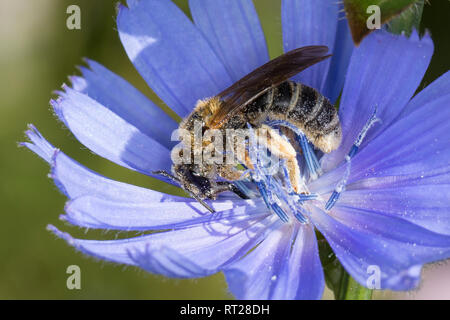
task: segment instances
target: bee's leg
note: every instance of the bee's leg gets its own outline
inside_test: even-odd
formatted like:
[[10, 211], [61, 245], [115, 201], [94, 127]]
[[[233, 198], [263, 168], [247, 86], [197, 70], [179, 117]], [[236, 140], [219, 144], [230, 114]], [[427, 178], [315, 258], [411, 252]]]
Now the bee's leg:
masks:
[[377, 110], [376, 107], [372, 115], [366, 123], [361, 131], [358, 136], [355, 142], [352, 146], [348, 154], [346, 155], [345, 160], [347, 164], [346, 172], [342, 178], [338, 183], [335, 188], [335, 189], [325, 205], [325, 210], [328, 211], [332, 209], [332, 208], [338, 200], [341, 194], [345, 189], [351, 170], [351, 160], [357, 152], [368, 131], [376, 122], [380, 121], [380, 119], [376, 117], [376, 112]]
[[266, 123], [270, 126], [280, 126], [282, 130], [282, 128], [286, 128], [290, 129], [294, 134], [295, 132], [296, 139], [302, 150], [307, 167], [311, 178], [314, 180], [316, 179], [322, 174], [319, 162], [314, 151], [314, 149], [307, 139], [305, 134], [296, 126], [286, 121], [282, 120], [274, 120]]
[[297, 160], [297, 154], [295, 150], [291, 144], [274, 130], [270, 127], [266, 125], [262, 125], [258, 130], [262, 130], [262, 134], [268, 134], [268, 139], [264, 138], [261, 134], [257, 134], [258, 142], [265, 147], [274, 155], [280, 158], [285, 160], [286, 165], [288, 172], [290, 182], [295, 193], [299, 193], [307, 190], [303, 190], [302, 185], [303, 185], [300, 174], [300, 169]]
[[233, 192], [243, 199], [249, 199], [251, 196], [251, 191], [246, 188], [247, 187], [238, 180], [244, 179], [245, 175], [245, 171], [238, 170], [235, 165], [223, 165], [218, 167], [218, 173], [221, 177], [230, 181], [237, 181], [235, 182], [221, 181], [217, 182], [217, 186], [221, 186], [215, 194], [226, 191], [230, 191]]
[[222, 192], [229, 191], [233, 192], [241, 198], [244, 199], [249, 199], [249, 196], [248, 196], [238, 187], [232, 183], [231, 182], [223, 181], [218, 181], [220, 182], [215, 182], [217, 183], [217, 187], [214, 191], [215, 195], [216, 195]]
[[243, 178], [244, 171], [236, 169], [236, 165], [220, 165], [222, 166], [218, 166], [217, 171], [218, 175], [227, 180], [234, 181], [243, 179], [244, 177]]

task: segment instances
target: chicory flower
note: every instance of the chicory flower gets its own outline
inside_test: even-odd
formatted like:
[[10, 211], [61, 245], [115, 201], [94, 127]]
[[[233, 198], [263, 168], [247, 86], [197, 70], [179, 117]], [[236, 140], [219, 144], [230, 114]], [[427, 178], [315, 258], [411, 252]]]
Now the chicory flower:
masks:
[[[367, 285], [368, 270], [372, 265], [380, 269], [380, 289], [409, 290], [418, 284], [421, 268], [424, 264], [450, 257], [450, 220], [448, 216], [450, 183], [450, 132], [448, 124], [450, 113], [450, 76], [448, 72], [414, 96], [433, 54], [433, 43], [428, 35], [396, 36], [380, 30], [367, 37], [358, 48], [353, 49], [346, 21], [338, 19], [339, 6], [329, 1], [282, 0], [283, 43], [286, 51], [306, 45], [327, 45], [334, 57], [300, 73], [295, 79], [313, 87], [335, 102], [343, 88], [339, 112], [344, 137], [339, 149], [318, 159], [322, 175], [307, 181], [308, 189], [319, 197], [305, 202], [302, 221], [290, 219], [286, 223], [270, 210], [260, 196], [245, 200], [230, 196], [221, 197], [209, 203], [216, 212], [212, 214], [193, 199], [170, 195], [108, 179], [84, 167], [53, 146], [32, 125], [26, 134], [32, 142], [23, 143], [51, 165], [51, 179], [69, 199], [62, 219], [78, 227], [112, 230], [161, 231], [128, 239], [103, 241], [76, 239], [52, 226], [50, 230], [83, 253], [105, 260], [139, 267], [153, 273], [180, 278], [203, 277], [220, 271], [224, 272], [231, 292], [239, 299], [320, 299], [324, 289], [324, 276], [318, 252], [316, 229], [324, 236], [346, 270], [362, 285]], [[182, 118], [193, 109], [197, 100], [215, 95], [269, 59], [263, 32], [251, 1], [189, 0], [193, 23], [169, 0], [128, 0], [127, 6], [119, 5], [117, 23], [120, 38], [131, 61], [156, 94]], [[94, 61], [88, 61], [89, 68], [81, 68], [82, 76], [71, 77], [72, 86], [64, 86], [57, 99], [51, 102], [56, 114], [81, 143], [98, 155], [132, 170], [151, 176], [154, 170], [170, 170], [171, 134], [178, 124], [123, 79]], [[371, 125], [350, 164], [346, 157], [375, 109], [378, 121]], [[326, 210], [326, 202], [343, 180], [338, 199]]]

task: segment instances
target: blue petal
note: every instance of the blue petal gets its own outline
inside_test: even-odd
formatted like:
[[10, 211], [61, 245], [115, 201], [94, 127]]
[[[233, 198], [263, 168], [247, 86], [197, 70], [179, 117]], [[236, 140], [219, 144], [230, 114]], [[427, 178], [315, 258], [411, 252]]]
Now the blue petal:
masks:
[[389, 217], [374, 212], [335, 207], [331, 212], [332, 216], [316, 208], [312, 208], [312, 218], [316, 226], [325, 237], [347, 271], [362, 285], [368, 286], [372, 274], [370, 268], [378, 268], [380, 272], [380, 289], [409, 290], [417, 286], [420, 278], [420, 269], [423, 264], [445, 259], [450, 256], [450, 237], [434, 233], [399, 218]]
[[224, 66], [200, 32], [175, 4], [167, 0], [137, 1], [128, 1], [129, 8], [119, 4], [119, 11], [117, 21], [119, 36], [130, 59], [142, 76], [157, 95], [182, 118], [192, 110], [197, 100], [215, 95], [230, 85], [232, 81]]
[[28, 148], [35, 153], [40, 157], [49, 163], [52, 161], [52, 158], [57, 150], [57, 149], [53, 147], [50, 143], [48, 143], [42, 135], [33, 124], [28, 124], [28, 129], [25, 133], [28, 138], [31, 142], [23, 142], [19, 144]]
[[[56, 235], [64, 239], [71, 245], [82, 252], [101, 259], [118, 263], [139, 266], [151, 272], [176, 277], [194, 277], [205, 276], [217, 272], [224, 266], [238, 259], [245, 254], [271, 230], [273, 224], [280, 221], [272, 215], [265, 218], [258, 215], [253, 219], [242, 220], [242, 214], [230, 218], [202, 223], [200, 225], [174, 231], [168, 231], [121, 240], [106, 240], [106, 241], [74, 239], [70, 235], [61, 232], [52, 226], [49, 227]], [[189, 265], [185, 268], [181, 267], [187, 260]]]
[[183, 254], [165, 246], [161, 246], [158, 250], [151, 250], [148, 246], [143, 250], [130, 250], [128, 253], [130, 258], [136, 266], [138, 266], [148, 272], [156, 273], [167, 277], [178, 278], [191, 278], [202, 277], [216, 273], [219, 270], [205, 268], [200, 266], [189, 258], [184, 256]]
[[275, 230], [255, 249], [241, 260], [233, 264], [224, 271], [231, 292], [239, 299], [320, 299], [323, 293], [324, 285], [324, 277], [318, 253], [317, 244], [313, 228], [309, 225], [303, 225], [297, 228], [285, 224], [281, 229]]
[[269, 60], [267, 48], [264, 35], [256, 12], [252, 2], [244, 0], [231, 1], [213, 0], [208, 1], [194, 0], [190, 0], [189, 4], [194, 21], [211, 45], [217, 55], [221, 60], [234, 81], [238, 80]]
[[106, 200], [120, 202], [145, 202], [186, 201], [186, 198], [173, 196], [109, 179], [98, 174], [88, 169], [72, 159], [59, 150], [55, 148], [47, 141], [43, 137], [32, 125], [31, 129], [26, 132], [32, 143], [22, 143], [27, 147], [40, 156], [51, 165], [51, 171], [49, 177], [53, 179], [60, 191], [65, 194], [68, 198], [73, 199], [84, 196], [94, 196]]
[[65, 210], [67, 214], [61, 218], [76, 226], [98, 229], [131, 230], [138, 230], [142, 231], [149, 230], [175, 229], [210, 221], [221, 219], [239, 214], [244, 218], [246, 213], [249, 219], [256, 209], [261, 214], [265, 214], [266, 210], [264, 205], [260, 201], [246, 200], [217, 200], [210, 203], [210, 206], [216, 211], [213, 215], [205, 208], [197, 202], [189, 198], [176, 199], [169, 199], [166, 201], [151, 201], [144, 199], [140, 201], [126, 202], [122, 201], [118, 202], [91, 196], [82, 196], [71, 201], [67, 204]]
[[[450, 204], [447, 197], [450, 193], [450, 183], [446, 184], [432, 184], [412, 185], [402, 186], [397, 183], [393, 183], [385, 188], [371, 186], [365, 189], [347, 190], [343, 192], [336, 206], [341, 207], [352, 208], [364, 210], [368, 210], [396, 218], [400, 218], [409, 221], [434, 232], [450, 235]], [[447, 180], [449, 180], [450, 174], [450, 169], [447, 172]]]
[[60, 93], [60, 97], [55, 101], [51, 102], [57, 115], [76, 137], [79, 141], [92, 151], [97, 154], [118, 164], [145, 174], [150, 175], [153, 170], [170, 170], [170, 151], [156, 141], [141, 132], [135, 127], [108, 109], [86, 95], [78, 92], [68, 87], [64, 87], [65, 91]]
[[402, 117], [406, 116], [420, 107], [425, 105], [430, 102], [439, 98], [450, 94], [450, 71], [447, 71], [446, 73], [437, 79], [416, 95], [408, 104], [403, 110], [400, 116]]
[[[422, 106], [393, 124], [368, 144], [352, 159], [351, 174], [348, 181], [348, 186], [363, 179], [378, 179], [391, 177], [393, 185], [398, 181], [415, 179], [419, 182], [431, 184], [436, 183], [449, 183], [448, 172], [450, 153], [450, 132], [447, 120], [450, 116], [450, 108], [444, 107], [450, 104], [450, 94]], [[336, 169], [328, 172], [309, 185], [311, 191], [323, 194], [331, 191], [336, 184], [343, 176], [347, 166], [343, 164]], [[426, 180], [430, 176], [434, 179]], [[371, 182], [368, 186], [373, 185]]]
[[[392, 125], [373, 140], [353, 158], [350, 175], [346, 189], [341, 196], [337, 205], [375, 211], [408, 220], [430, 230], [441, 233], [450, 234], [450, 220], [448, 219], [450, 186], [450, 131], [446, 120], [450, 118], [450, 108], [445, 108], [450, 102], [450, 94], [421, 106]], [[310, 184], [310, 191], [322, 194], [325, 200], [339, 180], [344, 176], [345, 165], [326, 174]]]
[[[307, 0], [282, 0], [282, 10], [283, 44], [285, 52], [304, 46], [311, 45], [327, 45], [333, 53], [338, 23], [339, 4], [328, 0], [317, 0], [313, 1]], [[329, 59], [309, 68], [293, 78], [322, 92], [325, 86], [326, 79], [330, 65]], [[327, 92], [326, 95], [332, 92]]]
[[342, 161], [357, 137], [360, 131], [377, 107], [377, 116], [382, 123], [377, 123], [369, 132], [361, 148], [391, 123], [400, 113], [410, 100], [419, 85], [428, 66], [433, 52], [433, 43], [427, 34], [421, 41], [417, 33], [413, 33], [410, 38], [394, 35], [380, 30], [371, 34], [365, 38], [360, 47], [354, 50], [347, 74], [339, 112], [343, 134], [343, 139], [339, 149], [324, 156], [322, 160], [323, 171], [329, 171]]
[[450, 151], [450, 132], [447, 119], [450, 119], [450, 108], [446, 108], [450, 103], [450, 94], [431, 102], [405, 117], [387, 129], [367, 145], [354, 159], [352, 179], [359, 177], [384, 176], [394, 176], [414, 174], [420, 174], [425, 175], [429, 172], [449, 165]]
[[330, 99], [334, 103], [336, 102], [343, 88], [345, 78], [354, 46], [349, 28], [347, 19], [340, 19], [338, 23], [337, 34], [335, 40], [334, 48], [332, 48], [332, 55], [328, 75], [322, 93]]
[[[357, 162], [356, 171], [353, 179], [357, 181], [349, 186], [352, 192], [348, 194], [344, 194], [341, 201], [357, 207], [368, 208], [400, 216], [431, 230], [442, 233], [450, 234], [450, 223], [448, 219], [450, 186], [450, 131], [446, 121], [450, 116], [450, 109], [442, 107], [450, 104], [450, 95], [426, 104], [415, 111], [384, 132], [362, 151], [361, 160]], [[396, 136], [395, 143], [388, 141], [388, 136]], [[364, 165], [367, 168], [365, 172], [361, 169]]]
[[77, 91], [84, 93], [97, 102], [104, 106], [135, 127], [167, 148], [171, 148], [174, 144], [171, 140], [171, 134], [178, 126], [176, 122], [172, 119], [163, 111], [135, 88], [126, 81], [99, 64], [90, 60], [86, 60], [90, 68], [80, 67], [83, 77], [71, 77], [73, 88]]

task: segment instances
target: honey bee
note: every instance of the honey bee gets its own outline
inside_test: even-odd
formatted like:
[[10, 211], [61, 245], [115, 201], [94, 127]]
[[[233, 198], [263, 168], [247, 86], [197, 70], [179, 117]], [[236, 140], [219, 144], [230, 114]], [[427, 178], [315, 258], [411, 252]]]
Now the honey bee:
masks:
[[[214, 97], [198, 101], [193, 111], [181, 123], [179, 128], [190, 132], [194, 132], [194, 123], [200, 121], [203, 132], [210, 129], [245, 129], [248, 125], [256, 129], [265, 127], [269, 134], [269, 140], [276, 141], [277, 148], [270, 147], [270, 152], [285, 160], [288, 169], [290, 182], [295, 192], [300, 193], [300, 171], [297, 159], [297, 153], [293, 145], [265, 124], [271, 120], [282, 120], [300, 129], [311, 143], [324, 153], [328, 153], [336, 149], [340, 145], [342, 134], [338, 115], [336, 109], [327, 98], [311, 87], [289, 80], [293, 76], [307, 68], [330, 57], [327, 46], [307, 46], [290, 51], [275, 59], [270, 61], [247, 75]], [[164, 171], [155, 172], [176, 181], [186, 191], [209, 210], [215, 212], [202, 200], [209, 199], [215, 199], [218, 194], [225, 191], [232, 191], [242, 198], [246, 198], [245, 194], [231, 182], [241, 179], [242, 172], [236, 169], [236, 165], [224, 164], [190, 164], [173, 164], [172, 169], [173, 175]], [[252, 168], [252, 164], [247, 159], [245, 166]], [[220, 176], [227, 181], [218, 181]]]

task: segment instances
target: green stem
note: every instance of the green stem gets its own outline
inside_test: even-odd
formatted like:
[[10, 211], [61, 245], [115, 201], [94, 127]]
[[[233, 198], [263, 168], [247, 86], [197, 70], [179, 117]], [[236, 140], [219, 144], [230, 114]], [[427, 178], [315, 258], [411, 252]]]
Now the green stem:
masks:
[[344, 271], [341, 277], [340, 282], [339, 291], [337, 295], [336, 300], [371, 300], [372, 296], [372, 290], [366, 288], [362, 286], [351, 277], [348, 273]]

